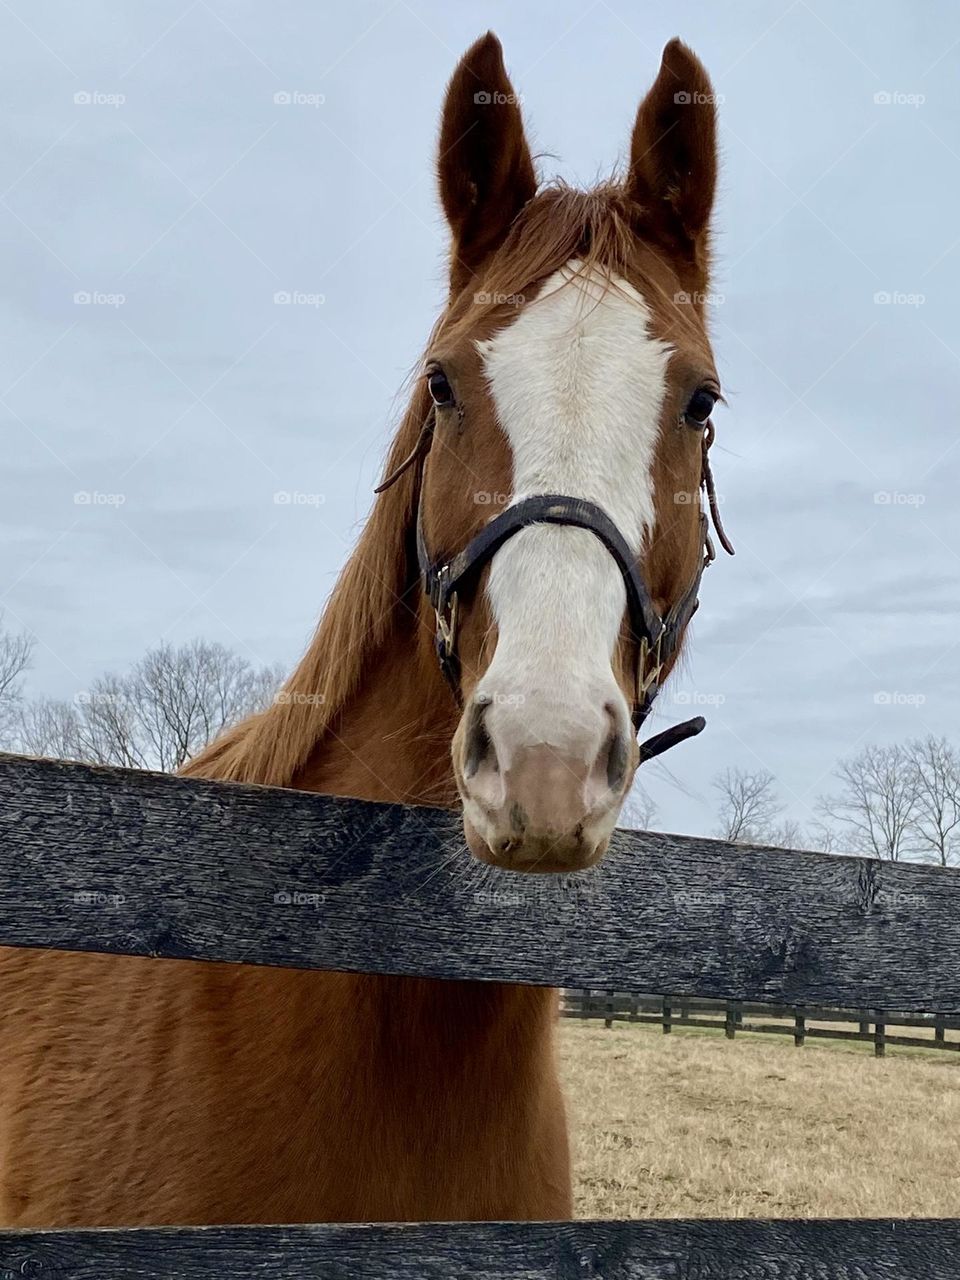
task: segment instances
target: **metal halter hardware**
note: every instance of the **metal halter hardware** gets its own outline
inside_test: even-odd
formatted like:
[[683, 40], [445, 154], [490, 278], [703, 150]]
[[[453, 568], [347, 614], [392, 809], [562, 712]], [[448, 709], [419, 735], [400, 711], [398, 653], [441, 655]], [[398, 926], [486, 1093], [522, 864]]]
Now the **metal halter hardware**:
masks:
[[[470, 585], [507, 540], [532, 525], [545, 523], [585, 529], [599, 539], [615, 561], [623, 578], [635, 648], [633, 723], [637, 732], [647, 717], [660, 688], [662, 671], [676, 652], [685, 628], [698, 606], [698, 592], [704, 569], [716, 558], [706, 515], [700, 512], [700, 542], [702, 553], [695, 573], [685, 592], [663, 618], [655, 609], [630, 547], [609, 515], [596, 504], [581, 498], [558, 494], [536, 494], [511, 505], [486, 524], [462, 550], [446, 560], [436, 561], [430, 557], [423, 531], [422, 467], [432, 442], [433, 422], [428, 418], [412, 452], [375, 491], [382, 492], [416, 462], [420, 475], [416, 530], [417, 555], [424, 588], [436, 616], [436, 649], [440, 668], [458, 701], [462, 702], [457, 638], [460, 590]], [[699, 715], [657, 734], [640, 745], [641, 764], [704, 729], [706, 720]], [[706, 491], [709, 509], [722, 547], [732, 555], [734, 551], [721, 526], [707, 452], [713, 439], [713, 424], [708, 422], [704, 433], [700, 487]]]

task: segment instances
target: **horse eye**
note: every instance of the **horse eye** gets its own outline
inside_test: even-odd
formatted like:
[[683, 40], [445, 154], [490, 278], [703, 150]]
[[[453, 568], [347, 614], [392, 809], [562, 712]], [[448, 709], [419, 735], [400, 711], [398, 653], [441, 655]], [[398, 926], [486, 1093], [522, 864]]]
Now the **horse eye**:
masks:
[[696, 427], [703, 427], [709, 418], [719, 398], [715, 393], [705, 388], [700, 388], [692, 396], [683, 414], [683, 418], [688, 425]]
[[445, 374], [440, 370], [434, 370], [427, 376], [428, 388], [434, 403], [437, 407], [450, 407], [456, 403], [453, 391]]

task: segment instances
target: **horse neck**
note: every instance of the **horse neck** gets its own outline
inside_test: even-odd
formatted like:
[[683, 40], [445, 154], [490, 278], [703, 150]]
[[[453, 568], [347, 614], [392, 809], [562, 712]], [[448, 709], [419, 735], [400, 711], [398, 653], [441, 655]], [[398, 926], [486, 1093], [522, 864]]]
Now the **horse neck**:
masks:
[[433, 651], [432, 635], [426, 609], [420, 603], [416, 613], [405, 604], [396, 604], [392, 624], [374, 653], [366, 660], [364, 677], [339, 712], [292, 785], [300, 789], [396, 803], [452, 806], [457, 800], [450, 755], [450, 744], [459, 715], [456, 703], [440, 674]]
[[[391, 627], [367, 665], [367, 673], [293, 784], [299, 789], [395, 803], [453, 806], [458, 798], [450, 758], [450, 743], [460, 714], [456, 702], [439, 670], [434, 649], [432, 613], [423, 601], [417, 613], [399, 604]], [[557, 998], [551, 989], [478, 982], [434, 981], [376, 975], [357, 975], [355, 981], [363, 990], [362, 1006], [373, 1016], [381, 1035], [387, 1026], [416, 1044], [419, 1056], [445, 1058], [451, 1038], [479, 1054], [481, 1042], [491, 1052], [500, 1052], [500, 1037], [508, 1032], [516, 1058], [538, 1063], [549, 1042]], [[470, 858], [464, 842], [463, 860]]]

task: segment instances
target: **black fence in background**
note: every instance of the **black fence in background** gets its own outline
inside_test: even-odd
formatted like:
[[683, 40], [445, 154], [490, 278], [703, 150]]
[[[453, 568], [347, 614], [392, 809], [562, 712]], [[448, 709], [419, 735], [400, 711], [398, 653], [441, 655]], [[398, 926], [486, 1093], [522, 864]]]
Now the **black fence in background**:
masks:
[[[802, 1006], [793, 1006], [591, 990], [566, 990], [562, 993], [561, 1014], [570, 1018], [602, 1020], [608, 1029], [616, 1022], [658, 1024], [667, 1035], [675, 1028], [689, 1027], [722, 1031], [729, 1040], [741, 1032], [791, 1036], [797, 1048], [810, 1039], [857, 1041], [872, 1044], [876, 1057], [884, 1057], [887, 1045], [934, 1050], [960, 1051], [960, 1033], [955, 1039], [947, 1034], [960, 1031], [960, 1018], [941, 1014], [908, 1015], [903, 1013]], [[890, 1027], [932, 1031], [929, 1037], [890, 1034]], [[857, 1030], [852, 1030], [823, 1024], [857, 1024]]]

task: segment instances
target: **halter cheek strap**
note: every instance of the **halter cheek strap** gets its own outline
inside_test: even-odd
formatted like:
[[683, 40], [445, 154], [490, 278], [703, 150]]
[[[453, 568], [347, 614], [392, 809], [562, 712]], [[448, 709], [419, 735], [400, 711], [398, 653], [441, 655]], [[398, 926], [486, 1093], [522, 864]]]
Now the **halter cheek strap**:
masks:
[[[706, 515], [700, 514], [700, 543], [702, 551], [696, 572], [684, 593], [663, 618], [656, 611], [632, 550], [613, 521], [600, 506], [581, 498], [558, 494], [537, 494], [515, 503], [486, 524], [466, 546], [448, 560], [435, 561], [430, 555], [423, 531], [423, 491], [421, 475], [416, 527], [416, 548], [423, 584], [436, 616], [436, 647], [439, 665], [458, 702], [462, 702], [457, 637], [460, 592], [474, 584], [481, 571], [511, 537], [535, 524], [553, 524], [581, 528], [596, 536], [614, 560], [623, 578], [632, 633], [635, 639], [633, 721], [637, 732], [648, 716], [661, 686], [662, 674], [679, 647], [685, 629], [696, 610], [703, 571], [716, 558]], [[640, 745], [640, 764], [703, 730], [706, 720], [698, 715], [650, 738]], [[713, 439], [713, 424], [708, 422], [703, 436], [701, 482], [721, 545], [730, 554], [734, 553], [720, 521], [707, 452]], [[415, 463], [420, 471], [432, 444], [432, 416], [424, 425], [413, 451], [375, 491], [385, 490]]]
[[[462, 550], [447, 561], [433, 562], [426, 545], [420, 504], [417, 522], [417, 553], [424, 586], [437, 618], [436, 647], [440, 669], [459, 702], [461, 698], [457, 631], [460, 592], [472, 586], [481, 571], [508, 540], [534, 524], [552, 524], [585, 529], [598, 538], [616, 562], [624, 582], [632, 633], [636, 639], [633, 712], [634, 731], [640, 730], [660, 689], [662, 672], [676, 652], [685, 629], [698, 606], [698, 593], [703, 570], [714, 559], [706, 517], [701, 515], [701, 544], [704, 549], [696, 572], [686, 591], [663, 619], [656, 611], [634, 556], [618, 528], [602, 508], [586, 500], [565, 495], [545, 494], [522, 499], [491, 520]], [[653, 737], [641, 745], [641, 764], [704, 729], [706, 720], [698, 715]]]

